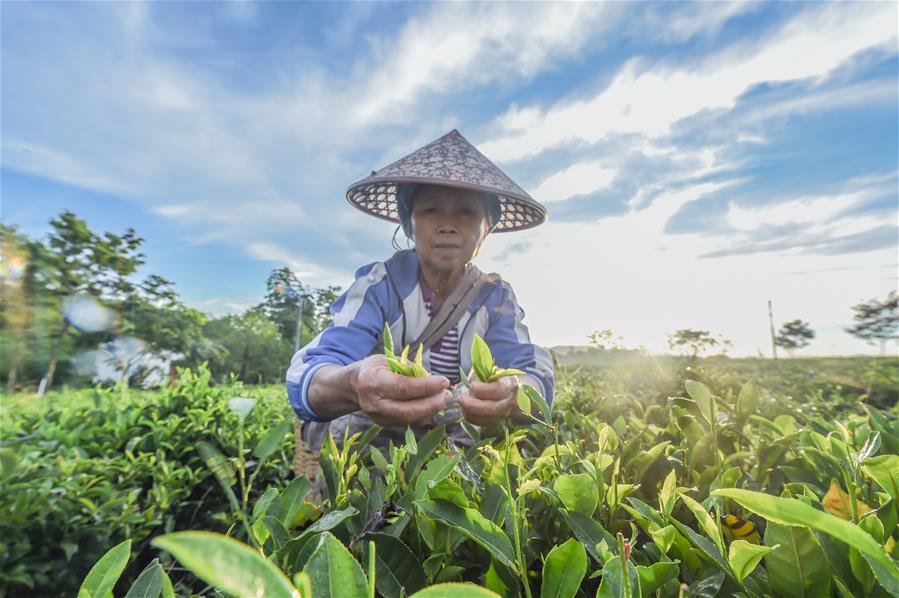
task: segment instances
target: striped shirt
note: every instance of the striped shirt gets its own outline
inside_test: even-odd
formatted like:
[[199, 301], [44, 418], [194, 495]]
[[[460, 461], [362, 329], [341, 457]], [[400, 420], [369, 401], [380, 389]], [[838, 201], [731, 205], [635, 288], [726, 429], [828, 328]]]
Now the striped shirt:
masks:
[[[460, 369], [458, 321], [447, 333], [430, 348], [430, 370], [432, 374], [445, 376], [453, 384], [457, 384], [460, 378], [459, 373]], [[424, 280], [423, 276], [419, 275], [419, 281], [422, 294], [427, 310], [428, 316], [432, 318], [439, 309], [439, 305], [436, 294], [428, 286]]]
[[[425, 330], [430, 319], [419, 282], [420, 263], [415, 249], [398, 252], [385, 262], [375, 262], [358, 269], [355, 282], [331, 305], [332, 323], [314, 339], [294, 354], [286, 375], [287, 392], [292, 406], [299, 417], [305, 421], [324, 422], [311, 408], [308, 401], [309, 384], [316, 372], [329, 364], [346, 366], [382, 350], [379, 345], [385, 323], [389, 326], [394, 342], [400, 346], [416, 338]], [[523, 320], [524, 312], [518, 304], [511, 286], [497, 275], [487, 275], [489, 278], [467, 308], [456, 326], [456, 340], [450, 343], [449, 332], [435, 351], [442, 354], [439, 371], [452, 380], [458, 380], [458, 366], [453, 372], [449, 364], [460, 364], [464, 372], [471, 369], [470, 351], [475, 335], [479, 335], [488, 344], [498, 367], [519, 369], [530, 374], [549, 404], [554, 398], [554, 381], [551, 355], [547, 350], [532, 343]], [[337, 418], [334, 422], [361, 421], [367, 417], [360, 411]], [[433, 347], [424, 353], [423, 366], [430, 371], [436, 371], [431, 362]], [[456, 354], [448, 358], [446, 352], [452, 347]]]

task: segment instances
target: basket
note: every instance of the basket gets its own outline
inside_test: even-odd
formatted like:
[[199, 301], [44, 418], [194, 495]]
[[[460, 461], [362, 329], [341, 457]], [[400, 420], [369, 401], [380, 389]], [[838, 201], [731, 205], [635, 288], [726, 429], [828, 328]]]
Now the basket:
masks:
[[320, 469], [318, 454], [311, 452], [302, 436], [302, 432], [303, 422], [298, 419], [295, 422], [295, 448], [293, 466], [293, 471], [297, 477], [304, 475], [311, 481], [315, 481], [319, 475]]

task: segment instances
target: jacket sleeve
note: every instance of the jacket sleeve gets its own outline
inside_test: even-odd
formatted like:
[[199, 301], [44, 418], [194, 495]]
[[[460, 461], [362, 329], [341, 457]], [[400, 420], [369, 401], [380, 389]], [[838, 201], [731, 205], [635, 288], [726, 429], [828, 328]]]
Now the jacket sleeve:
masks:
[[501, 280], [495, 293], [498, 297], [491, 297], [489, 308], [489, 323], [485, 338], [498, 366], [505, 368], [515, 368], [526, 372], [536, 378], [543, 387], [538, 389], [549, 404], [553, 402], [554, 395], [554, 379], [552, 358], [548, 350], [531, 343], [527, 327], [523, 324], [524, 311], [518, 304], [510, 285]]
[[388, 284], [384, 263], [378, 262], [358, 269], [354, 284], [331, 305], [332, 323], [314, 339], [294, 354], [286, 375], [287, 394], [292, 407], [299, 418], [305, 421], [327, 421], [316, 414], [309, 405], [308, 390], [310, 382], [316, 371], [328, 364], [348, 365], [367, 357], [380, 338], [386, 318]]

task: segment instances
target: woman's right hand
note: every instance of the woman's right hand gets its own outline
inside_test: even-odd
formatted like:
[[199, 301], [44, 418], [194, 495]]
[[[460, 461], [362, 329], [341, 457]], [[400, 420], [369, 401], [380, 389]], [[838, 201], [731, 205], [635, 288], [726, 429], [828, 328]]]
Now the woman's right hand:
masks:
[[402, 376], [391, 371], [384, 355], [371, 355], [358, 363], [354, 383], [354, 389], [358, 399], [359, 409], [366, 413], [376, 424], [388, 426], [418, 424], [429, 419], [445, 408], [452, 398], [449, 381], [446, 377], [433, 375], [421, 378]]

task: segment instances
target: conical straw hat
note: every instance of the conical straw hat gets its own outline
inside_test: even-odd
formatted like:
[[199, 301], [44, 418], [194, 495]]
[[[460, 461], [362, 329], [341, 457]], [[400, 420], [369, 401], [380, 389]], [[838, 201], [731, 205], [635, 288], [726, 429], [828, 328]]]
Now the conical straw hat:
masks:
[[499, 198], [502, 214], [494, 231], [505, 232], [525, 229], [540, 225], [546, 218], [546, 209], [482, 154], [455, 129], [442, 137], [355, 183], [348, 188], [346, 196], [349, 202], [359, 209], [380, 218], [399, 223], [397, 204], [397, 188], [403, 184], [433, 184], [480, 191], [494, 194]]

